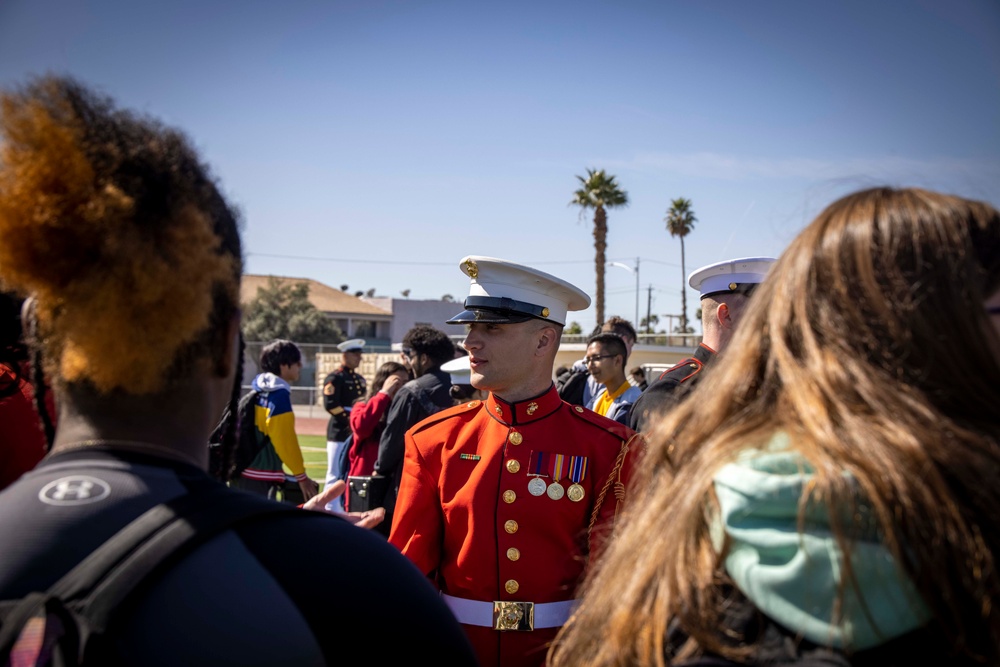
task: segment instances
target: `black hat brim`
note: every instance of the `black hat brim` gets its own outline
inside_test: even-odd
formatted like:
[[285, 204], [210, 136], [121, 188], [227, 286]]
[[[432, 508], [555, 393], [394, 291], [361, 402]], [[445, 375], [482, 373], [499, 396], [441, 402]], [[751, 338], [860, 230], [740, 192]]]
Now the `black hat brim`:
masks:
[[538, 319], [531, 315], [515, 311], [500, 309], [472, 308], [464, 310], [453, 317], [446, 321], [446, 324], [469, 324], [478, 323], [501, 324], [521, 323], [531, 319]]

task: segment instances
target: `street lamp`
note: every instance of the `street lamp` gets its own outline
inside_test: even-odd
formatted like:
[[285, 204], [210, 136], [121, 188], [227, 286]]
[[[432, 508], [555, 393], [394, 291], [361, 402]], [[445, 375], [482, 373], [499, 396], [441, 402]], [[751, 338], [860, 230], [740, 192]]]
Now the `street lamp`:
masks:
[[614, 266], [625, 269], [634, 274], [635, 278], [635, 318], [632, 326], [639, 327], [639, 266], [640, 258], [637, 257], [635, 268], [620, 262], [607, 262], [607, 265]]

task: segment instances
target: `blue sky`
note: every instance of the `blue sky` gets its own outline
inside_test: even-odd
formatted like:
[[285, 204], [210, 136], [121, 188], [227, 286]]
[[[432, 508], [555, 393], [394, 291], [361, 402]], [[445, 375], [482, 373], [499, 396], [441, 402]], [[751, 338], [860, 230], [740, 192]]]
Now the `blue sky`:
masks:
[[[0, 86], [13, 86], [44, 72], [70, 73], [120, 101], [186, 131], [244, 217], [248, 272], [295, 276], [396, 297], [409, 288], [411, 298], [464, 297], [468, 284], [457, 263], [469, 253], [527, 262], [594, 292], [592, 222], [567, 204], [588, 166], [616, 174], [632, 203], [609, 213], [608, 259], [633, 266], [639, 258], [640, 317], [680, 312], [680, 247], [662, 221], [672, 198], [691, 198], [698, 222], [685, 243], [687, 271], [730, 257], [776, 255], [828, 202], [852, 190], [879, 184], [916, 185], [1000, 203], [1000, 3], [993, 0], [787, 2], [718, 0], [710, 2], [431, 2], [222, 2], [178, 0], [166, 3], [76, 0], [0, 0]], [[607, 268], [607, 313], [635, 318], [636, 274], [615, 266]], [[570, 316], [589, 330], [595, 319], [593, 308]], [[688, 291], [689, 317], [697, 306], [697, 294]]]

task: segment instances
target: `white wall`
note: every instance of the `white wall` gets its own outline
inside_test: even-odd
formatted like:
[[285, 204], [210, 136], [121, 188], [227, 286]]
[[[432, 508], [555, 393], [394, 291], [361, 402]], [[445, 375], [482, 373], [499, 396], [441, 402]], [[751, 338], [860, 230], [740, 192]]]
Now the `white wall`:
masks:
[[427, 324], [444, 332], [449, 335], [462, 335], [466, 332], [464, 325], [448, 325], [443, 322], [462, 311], [463, 307], [461, 302], [448, 302], [437, 300], [423, 300], [399, 299], [387, 297], [363, 297], [363, 300], [377, 307], [391, 311], [393, 316], [389, 337], [393, 343], [401, 342], [406, 333], [417, 324]]

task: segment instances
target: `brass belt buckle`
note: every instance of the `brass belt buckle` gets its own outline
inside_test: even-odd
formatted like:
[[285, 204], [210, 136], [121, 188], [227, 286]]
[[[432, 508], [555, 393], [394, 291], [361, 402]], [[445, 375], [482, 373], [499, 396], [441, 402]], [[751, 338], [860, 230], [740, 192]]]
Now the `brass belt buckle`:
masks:
[[500, 631], [532, 631], [534, 627], [534, 604], [530, 602], [506, 601], [494, 601], [493, 618], [493, 628]]

